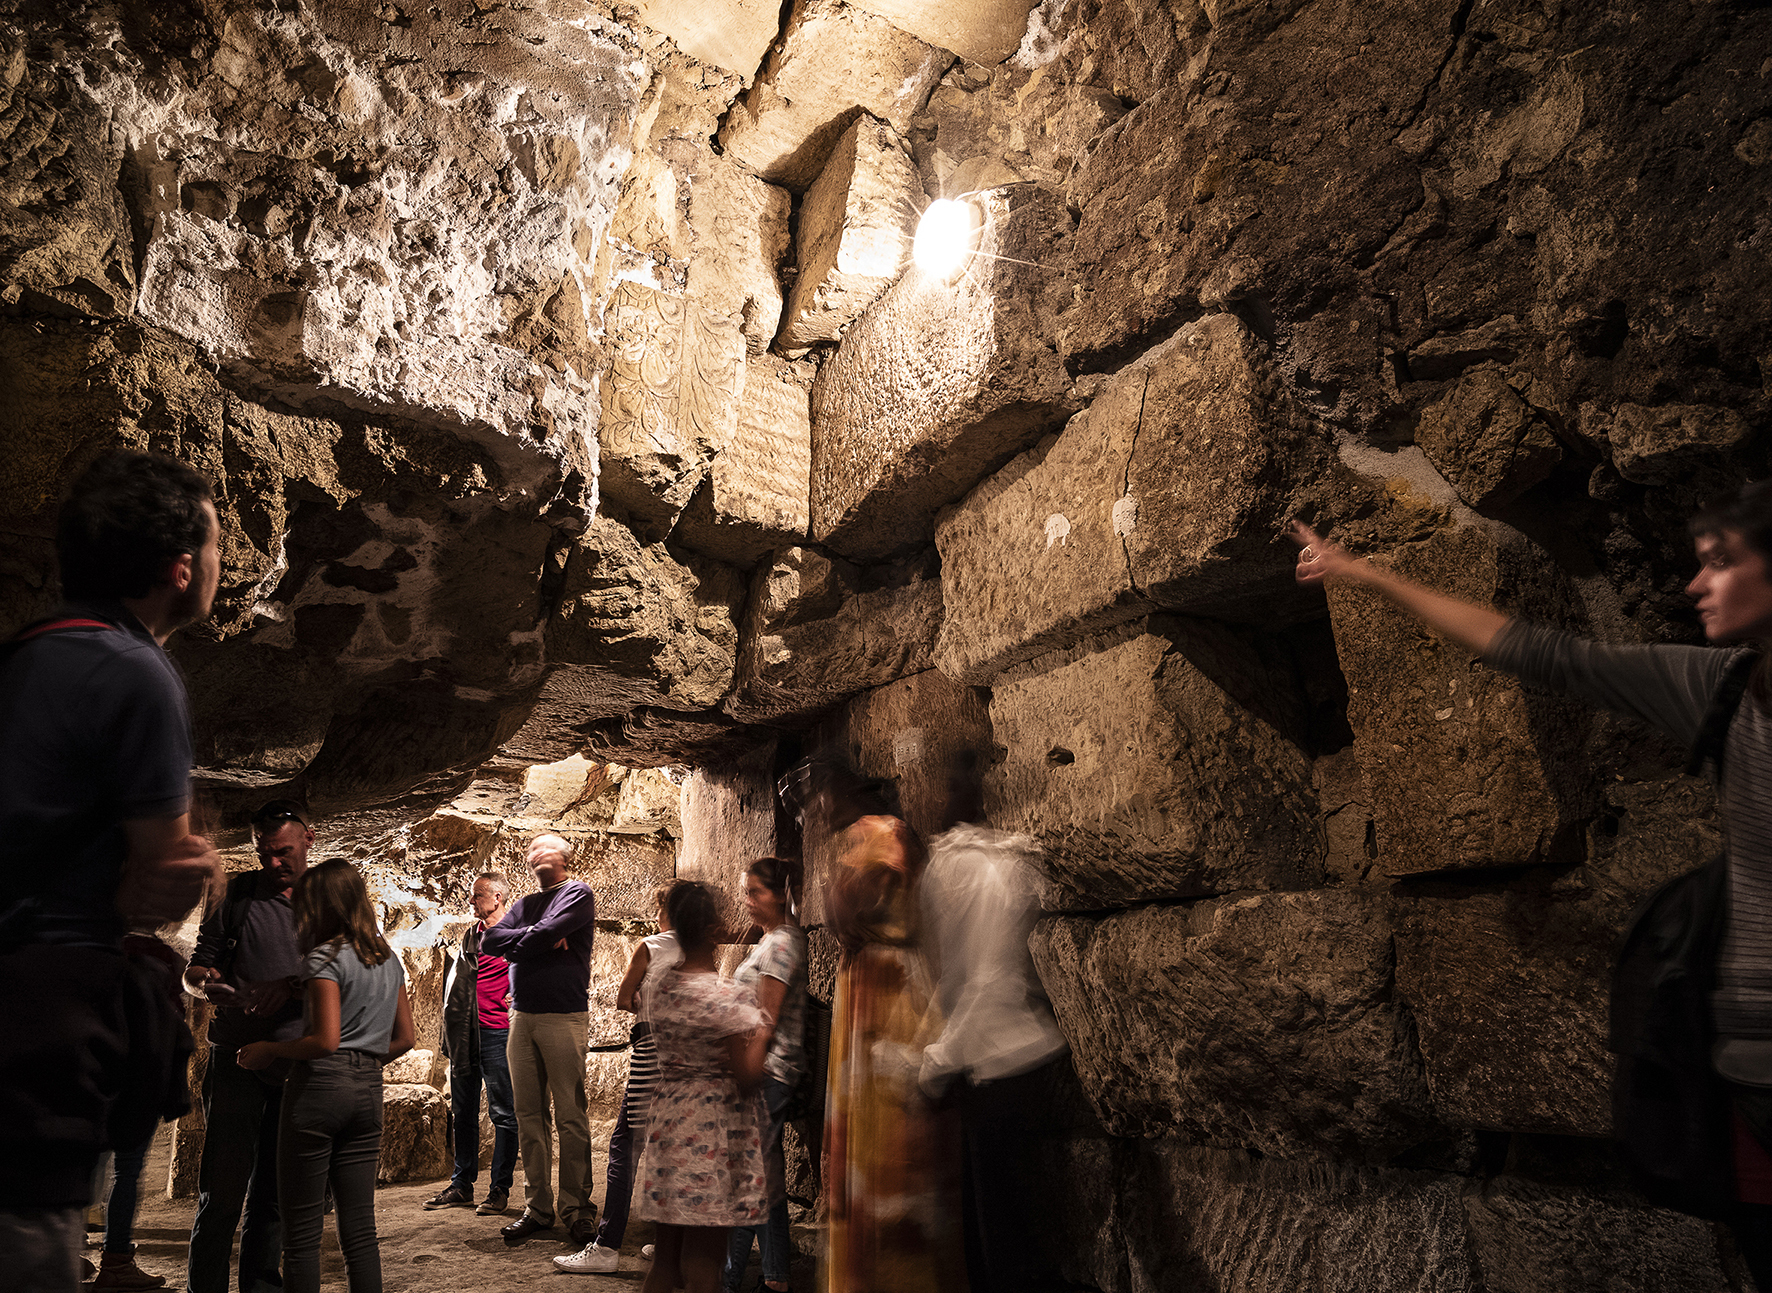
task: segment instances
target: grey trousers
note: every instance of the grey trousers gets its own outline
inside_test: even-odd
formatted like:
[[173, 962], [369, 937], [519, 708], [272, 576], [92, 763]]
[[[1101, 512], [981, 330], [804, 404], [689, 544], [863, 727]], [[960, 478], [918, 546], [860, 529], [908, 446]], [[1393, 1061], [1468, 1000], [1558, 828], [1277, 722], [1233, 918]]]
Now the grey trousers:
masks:
[[[588, 1219], [594, 1215], [590, 1207], [592, 1163], [587, 1100], [584, 1081], [588, 1040], [588, 1013], [527, 1013], [511, 1011], [507, 1048], [521, 1159], [525, 1180], [525, 1212], [540, 1222], [570, 1227], [582, 1217]], [[554, 1164], [550, 1133], [550, 1113], [559, 1140], [558, 1213], [552, 1180]]]
[[[0, 1207], [0, 1288], [11, 1290], [31, 1290], [35, 1293], [79, 1293], [81, 1280], [77, 1254], [82, 1250], [85, 1235], [84, 1208]], [[23, 1164], [14, 1164], [15, 1170], [26, 1170]]]
[[277, 1172], [283, 1224], [283, 1288], [290, 1293], [318, 1293], [320, 1286], [320, 1249], [326, 1186], [331, 1184], [339, 1240], [346, 1267], [350, 1293], [382, 1293], [381, 1267], [375, 1224], [375, 1194], [383, 1121], [383, 1082], [379, 1058], [359, 1051], [341, 1051], [321, 1059], [297, 1063], [287, 1080], [282, 1103]]

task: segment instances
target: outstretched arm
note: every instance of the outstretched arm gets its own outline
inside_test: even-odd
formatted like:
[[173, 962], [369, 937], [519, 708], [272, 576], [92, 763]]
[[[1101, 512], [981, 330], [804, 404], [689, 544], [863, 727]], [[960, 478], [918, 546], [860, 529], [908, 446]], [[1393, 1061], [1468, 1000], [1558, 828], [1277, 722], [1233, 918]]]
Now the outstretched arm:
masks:
[[1359, 584], [1376, 589], [1442, 636], [1480, 655], [1487, 652], [1497, 634], [1509, 623], [1509, 617], [1489, 608], [1428, 589], [1356, 557], [1337, 544], [1325, 540], [1300, 521], [1292, 521], [1289, 534], [1301, 549], [1295, 577], [1300, 585], [1311, 585], [1329, 579]]

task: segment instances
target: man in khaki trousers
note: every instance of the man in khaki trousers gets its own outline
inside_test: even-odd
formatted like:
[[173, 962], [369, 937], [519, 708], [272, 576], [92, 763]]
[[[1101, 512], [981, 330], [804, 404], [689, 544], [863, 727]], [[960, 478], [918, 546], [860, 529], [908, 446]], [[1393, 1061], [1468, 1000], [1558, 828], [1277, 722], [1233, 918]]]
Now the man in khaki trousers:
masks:
[[[483, 932], [481, 950], [509, 961], [512, 998], [507, 1050], [525, 1185], [525, 1208], [520, 1218], [500, 1231], [507, 1245], [515, 1246], [558, 1223], [566, 1228], [571, 1242], [582, 1247], [595, 1236], [595, 1206], [590, 1202], [591, 1152], [585, 1083], [590, 965], [594, 923], [594, 896], [587, 884], [567, 877], [573, 846], [559, 835], [540, 834], [531, 842], [526, 857], [541, 889], [513, 903], [503, 920]], [[549, 1109], [559, 1144], [557, 1212]]]

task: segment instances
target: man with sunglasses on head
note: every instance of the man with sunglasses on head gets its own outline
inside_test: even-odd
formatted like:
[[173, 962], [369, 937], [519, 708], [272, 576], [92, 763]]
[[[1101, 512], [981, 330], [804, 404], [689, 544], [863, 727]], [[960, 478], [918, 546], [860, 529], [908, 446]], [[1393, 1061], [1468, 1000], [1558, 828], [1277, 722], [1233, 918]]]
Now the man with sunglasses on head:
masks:
[[215, 1006], [209, 1028], [210, 1053], [203, 1086], [206, 1128], [199, 1170], [199, 1200], [189, 1248], [187, 1283], [190, 1293], [228, 1293], [230, 1251], [244, 1212], [239, 1261], [239, 1293], [280, 1289], [281, 1224], [277, 1198], [276, 1143], [285, 1064], [251, 1072], [237, 1064], [238, 1049], [252, 1041], [291, 1041], [302, 1035], [302, 1000], [297, 977], [304, 959], [297, 942], [291, 904], [292, 888], [307, 868], [314, 837], [306, 810], [292, 800], [276, 799], [262, 805], [250, 820], [261, 869], [231, 878], [225, 900], [207, 912], [185, 979], [187, 990]]

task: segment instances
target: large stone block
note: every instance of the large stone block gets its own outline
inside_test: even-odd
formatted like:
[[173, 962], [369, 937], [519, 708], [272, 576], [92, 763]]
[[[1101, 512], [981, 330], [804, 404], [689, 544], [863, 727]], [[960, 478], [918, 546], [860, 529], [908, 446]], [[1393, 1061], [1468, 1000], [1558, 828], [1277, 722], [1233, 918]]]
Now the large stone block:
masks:
[[453, 1158], [449, 1137], [449, 1101], [440, 1091], [430, 1085], [389, 1083], [384, 1089], [382, 1146], [378, 1162], [378, 1185], [437, 1179], [449, 1175]]
[[796, 0], [783, 34], [749, 91], [735, 104], [718, 138], [727, 156], [765, 179], [802, 192], [815, 180], [845, 129], [863, 112], [888, 123], [901, 135], [908, 133], [909, 122], [952, 61], [952, 54], [929, 46], [885, 20], [836, 0]]
[[720, 896], [729, 928], [741, 932], [750, 922], [744, 915], [742, 870], [751, 860], [778, 853], [775, 777], [776, 743], [768, 742], [730, 762], [697, 768], [682, 786], [684, 842], [677, 875], [709, 884]]
[[749, 356], [744, 365], [744, 387], [731, 437], [716, 449], [700, 485], [673, 530], [673, 541], [739, 567], [749, 568], [773, 550], [803, 542], [808, 527], [811, 456], [810, 390], [812, 383], [812, 366], [764, 354]]
[[609, 829], [618, 833], [653, 833], [676, 839], [682, 838], [680, 809], [682, 773], [661, 769], [631, 769], [620, 780], [616, 806]]
[[1484, 368], [1466, 374], [1456, 382], [1446, 396], [1422, 412], [1415, 439], [1468, 505], [1479, 509], [1505, 505], [1548, 476], [1563, 456], [1553, 433], [1496, 369]]
[[766, 0], [724, 0], [711, 4], [703, 0], [641, 0], [633, 7], [640, 22], [671, 37], [686, 54], [749, 80], [756, 72], [764, 54], [776, 36], [779, 24], [779, 6]]
[[1641, 484], [1660, 485], [1679, 483], [1702, 469], [1716, 470], [1738, 464], [1738, 452], [1750, 442], [1754, 428], [1739, 412], [1730, 408], [1695, 404], [1666, 405], [1654, 407], [1625, 403], [1613, 410], [1607, 436], [1615, 466], [1624, 478]]
[[883, 685], [931, 667], [934, 644], [943, 613], [942, 586], [931, 562], [914, 560], [895, 567], [865, 570], [804, 547], [783, 550], [755, 574], [742, 625], [734, 691], [723, 704], [727, 712], [745, 722], [780, 723], [814, 714], [856, 692]]
[[1482, 1273], [1484, 1293], [1622, 1293], [1724, 1293], [1737, 1287], [1720, 1261], [1716, 1228], [1700, 1219], [1649, 1206], [1622, 1192], [1559, 1188], [1504, 1174], [1467, 1191], [1463, 1200], [1471, 1254]]
[[712, 455], [733, 439], [744, 382], [745, 337], [727, 315], [704, 307], [698, 300], [627, 281], [616, 286], [605, 315], [610, 363], [602, 386], [602, 417], [598, 430], [601, 491], [627, 514], [649, 540], [665, 537], [699, 484]]
[[979, 486], [935, 525], [948, 609], [936, 662], [952, 676], [984, 684], [1002, 669], [1158, 607], [1259, 622], [1303, 617], [1311, 608], [1292, 586], [1296, 549], [1280, 536], [1287, 518], [1366, 491], [1335, 461], [1331, 442], [1282, 393], [1264, 347], [1232, 316], [1220, 313], [1191, 325], [1120, 373], [1051, 441], [1034, 448]]
[[912, 143], [926, 192], [951, 197], [977, 187], [970, 174], [980, 167], [1001, 168], [1020, 180], [1062, 191], [1067, 176], [1105, 130], [1127, 113], [1127, 103], [1110, 88], [1067, 78], [1046, 65], [1027, 70], [1003, 66], [988, 76], [978, 67], [959, 64], [947, 73], [916, 120]]
[[1615, 941], [1627, 912], [1590, 894], [1522, 885], [1499, 892], [1454, 893], [1435, 885], [1433, 893], [1401, 899], [1397, 915], [1397, 992], [1415, 1016], [1435, 1112], [1452, 1126], [1598, 1136], [1609, 1134], [1612, 1061], [1605, 1044], [1607, 981]]
[[[1323, 403], [1377, 413], [1386, 381], [1375, 327], [1354, 337], [1341, 310], [1361, 292], [1359, 274], [1423, 197], [1419, 166], [1399, 146], [1395, 104], [1430, 94], [1446, 45], [1424, 33], [1449, 31], [1456, 4], [1432, 0], [1411, 6], [1408, 18], [1367, 25], [1341, 4], [1302, 12], [1277, 27], [1260, 9], [1194, 10], [1184, 16], [1139, 3], [1106, 3], [1065, 14], [1070, 79], [1111, 90], [1136, 106], [1082, 155], [1067, 181], [1067, 199], [1078, 212], [1078, 307], [1059, 325], [1059, 345], [1074, 368], [1111, 367], [1113, 356], [1199, 306], [1247, 296], [1284, 325], [1317, 318], [1332, 295], [1339, 308], [1321, 323], [1340, 336], [1321, 339], [1338, 358], [1327, 370], [1304, 355], [1305, 378], [1336, 383]], [[1338, 128], [1326, 128], [1331, 103], [1343, 113]], [[1219, 75], [1234, 67], [1235, 88]]]
[[[1516, 681], [1478, 664], [1466, 651], [1442, 642], [1414, 618], [1368, 589], [1335, 585], [1327, 591], [1337, 650], [1349, 690], [1348, 717], [1362, 770], [1370, 790], [1381, 873], [1399, 874], [1465, 867], [1502, 866], [1566, 859], [1579, 847], [1578, 825], [1594, 811], [1590, 774], [1580, 747], [1588, 723], [1583, 711], [1564, 701], [1526, 692]], [[1516, 534], [1469, 526], [1432, 531], [1425, 539], [1374, 557], [1382, 565], [1438, 590], [1543, 621], [1566, 614], [1568, 595], [1548, 557]]]
[[1179, 1288], [1210, 1287], [1269, 1293], [1472, 1293], [1487, 1287], [1468, 1247], [1461, 1201], [1464, 1183], [1457, 1176], [1268, 1158], [1189, 1146], [1172, 1137], [1136, 1145], [1113, 1166], [1120, 1175], [1101, 1186], [1119, 1192], [1118, 1226], [1125, 1239], [1131, 1293], [1160, 1293]]
[[986, 813], [993, 826], [1033, 835], [1042, 844], [1043, 906], [1048, 910], [1098, 909], [1162, 897], [1189, 897], [1249, 889], [1308, 887], [1321, 881], [1325, 844], [1314, 797], [1310, 759], [1300, 747], [1302, 708], [1289, 660], [1264, 658], [1255, 639], [1210, 622], [1152, 618], [1142, 631], [1095, 643], [1044, 672], [1001, 680], [992, 693], [990, 712], [996, 742], [1008, 753], [986, 779]]
[[1383, 1161], [1422, 1141], [1432, 1126], [1428, 1092], [1406, 1012], [1391, 996], [1391, 929], [1378, 900], [1348, 892], [1314, 891], [1211, 901], [1187, 907], [1150, 906], [1105, 917], [1048, 917], [1037, 926], [1029, 945], [1090, 1100], [1111, 1134], [1153, 1136], [1167, 1132], [1221, 1147], [1246, 1147], [1280, 1157], [1326, 1156]]
[[909, 227], [914, 213], [922, 204], [915, 168], [901, 139], [884, 123], [864, 114], [842, 135], [826, 165], [800, 205], [797, 247], [798, 274], [790, 295], [777, 345], [787, 354], [802, 352], [814, 343], [834, 340], [896, 280], [910, 250]]
[[739, 328], [752, 356], [768, 348], [782, 319], [783, 301], [778, 272], [790, 249], [790, 193], [742, 171], [728, 159], [708, 152], [698, 153], [687, 174], [690, 257], [685, 276], [685, 293], [705, 310], [724, 317]]
[[1679, 777], [1647, 782], [1620, 781], [1607, 785], [1602, 820], [1609, 828], [1591, 830], [1587, 865], [1554, 882], [1531, 879], [1477, 889], [1442, 882], [1397, 894], [1396, 991], [1414, 1015], [1436, 1115], [1452, 1126], [1601, 1137], [1611, 1132], [1610, 1091], [1614, 1065], [1606, 1045], [1609, 980], [1617, 940], [1637, 903], [1661, 883], [1713, 855], [1721, 845], [1708, 787], [1691, 778]]
[[869, 561], [928, 542], [934, 513], [1056, 425], [1075, 408], [1066, 371], [1045, 339], [1050, 319], [1062, 309], [1068, 294], [1058, 267], [1069, 218], [1055, 195], [1023, 185], [979, 196], [986, 215], [980, 251], [959, 281], [949, 285], [913, 269], [862, 317], [821, 369], [813, 393], [812, 536], [849, 558]]
[[1026, 32], [1034, 0], [938, 0], [934, 4], [916, 0], [852, 0], [855, 6], [885, 18], [899, 28], [936, 47], [950, 50], [972, 63], [988, 66], [1001, 62], [1016, 51]]
[[622, 524], [608, 517], [597, 517], [581, 535], [566, 564], [561, 601], [546, 630], [547, 655], [555, 664], [529, 724], [575, 725], [622, 714], [638, 706], [657, 706], [690, 711], [717, 703], [730, 685], [737, 638], [736, 620], [745, 593], [743, 577], [734, 569], [700, 556], [680, 560], [659, 543], [644, 544]]

